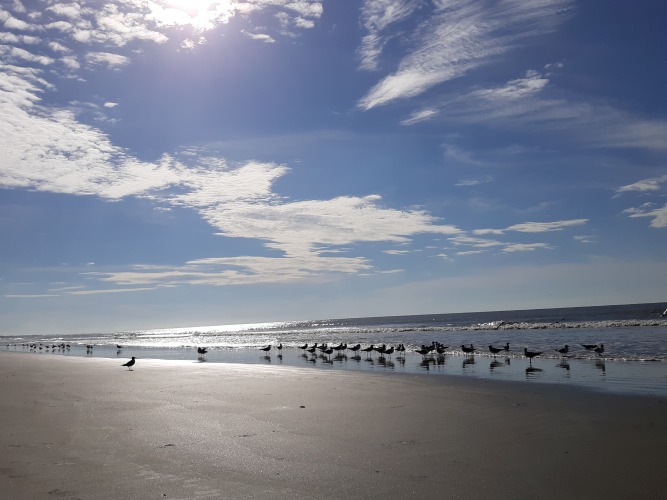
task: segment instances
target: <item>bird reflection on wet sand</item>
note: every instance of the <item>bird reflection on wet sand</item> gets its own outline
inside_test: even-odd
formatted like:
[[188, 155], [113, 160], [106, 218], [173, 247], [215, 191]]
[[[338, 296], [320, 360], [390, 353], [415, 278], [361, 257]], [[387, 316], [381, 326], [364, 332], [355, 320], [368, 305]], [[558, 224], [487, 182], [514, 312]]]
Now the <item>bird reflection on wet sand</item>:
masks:
[[532, 366], [530, 366], [525, 369], [527, 379], [532, 378], [540, 374], [543, 370], [544, 369], [538, 368], [536, 368]]
[[490, 370], [493, 371], [493, 370], [504, 366], [504, 364], [494, 359], [490, 364]]
[[596, 360], [595, 363], [595, 367], [599, 369], [604, 373], [602, 374], [606, 373], [606, 368], [605, 361], [603, 360]]

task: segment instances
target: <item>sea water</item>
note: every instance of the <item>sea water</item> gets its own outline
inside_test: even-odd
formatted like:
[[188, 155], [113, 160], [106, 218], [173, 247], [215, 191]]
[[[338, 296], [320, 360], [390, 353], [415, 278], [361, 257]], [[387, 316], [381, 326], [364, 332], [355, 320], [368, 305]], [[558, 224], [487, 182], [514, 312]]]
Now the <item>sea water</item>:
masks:
[[[540, 383], [559, 383], [592, 389], [626, 393], [667, 395], [667, 321], [664, 303], [528, 310], [317, 320], [145, 330], [80, 334], [36, 335], [2, 338], [3, 350], [55, 355], [114, 357], [124, 360], [129, 357], [180, 360], [188, 360], [194, 363], [255, 363], [306, 367], [330, 370], [359, 370], [390, 374], [452, 375]], [[405, 353], [394, 352], [391, 356], [340, 350], [328, 355], [318, 349], [312, 355], [299, 347], [314, 344], [345, 345], [405, 346]], [[423, 356], [415, 351], [423, 345], [430, 345], [435, 341], [449, 347], [444, 354]], [[604, 352], [600, 354], [584, 349], [581, 344], [604, 344]], [[502, 347], [507, 341], [511, 350], [495, 355], [489, 352], [488, 346]], [[472, 344], [478, 349], [474, 355], [465, 355], [460, 346]], [[524, 356], [524, 348], [543, 353], [530, 361]], [[570, 349], [565, 357], [555, 350], [567, 344]], [[197, 347], [205, 347], [208, 352], [204, 355], [197, 354]], [[270, 345], [271, 351], [260, 350]]]

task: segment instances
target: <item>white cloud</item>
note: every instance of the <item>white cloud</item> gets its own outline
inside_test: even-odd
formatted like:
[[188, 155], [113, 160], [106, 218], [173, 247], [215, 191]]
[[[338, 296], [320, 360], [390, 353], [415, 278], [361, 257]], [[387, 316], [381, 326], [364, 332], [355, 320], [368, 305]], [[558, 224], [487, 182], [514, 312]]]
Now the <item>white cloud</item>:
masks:
[[58, 3], [47, 7], [46, 10], [54, 13], [60, 16], [70, 18], [68, 19], [77, 20], [81, 18], [82, 10], [81, 5], [77, 3], [71, 2], [73, 3]]
[[639, 208], [631, 208], [623, 211], [631, 218], [648, 217], [653, 218], [651, 222], [650, 226], [654, 228], [667, 228], [667, 204], [659, 208], [653, 209], [648, 207], [654, 206], [651, 204], [646, 204]]
[[419, 3], [411, 0], [366, 0], [363, 4], [361, 12], [362, 22], [367, 33], [362, 39], [361, 45], [358, 50], [358, 55], [360, 59], [360, 68], [368, 70], [378, 69], [378, 62], [382, 50], [388, 39], [393, 37], [395, 32], [392, 28], [398, 23], [405, 20], [419, 7]]
[[540, 249], [551, 249], [552, 247], [544, 243], [533, 243], [529, 244], [511, 244], [506, 246], [503, 250], [503, 252], [509, 252], [507, 253], [516, 252], [523, 252], [534, 251]]
[[276, 41], [274, 38], [267, 34], [256, 34], [250, 33], [245, 30], [241, 32], [246, 36], [251, 39], [268, 43], [275, 43]]
[[571, 100], [546, 98], [549, 81], [537, 72], [529, 70], [523, 78], [512, 80], [498, 87], [475, 90], [443, 104], [441, 115], [446, 119], [456, 122], [481, 125], [488, 127], [519, 130], [531, 133], [544, 132], [552, 135], [556, 133], [588, 146], [610, 148], [642, 148], [658, 150], [667, 150], [667, 121], [639, 117], [605, 104], [591, 104]]
[[399, 123], [403, 125], [408, 126], [425, 121], [429, 120], [439, 115], [439, 112], [436, 108], [430, 107], [413, 112], [409, 117]]
[[12, 62], [19, 62], [16, 60], [21, 60], [46, 66], [53, 64], [55, 60], [47, 56], [32, 53], [22, 48], [4, 45], [0, 45], [0, 55], [5, 57]]
[[85, 55], [86, 62], [90, 64], [101, 64], [105, 65], [110, 68], [118, 67], [123, 66], [129, 63], [129, 59], [123, 55], [110, 53], [106, 52], [90, 52]]
[[[471, 0], [461, 0], [449, 2], [436, 2], [431, 15], [421, 15], [425, 20], [412, 31], [419, 33], [420, 45], [408, 48], [410, 52], [401, 60], [396, 71], [380, 81], [358, 103], [359, 107], [366, 110], [397, 100], [416, 96], [437, 85], [461, 76], [470, 70], [493, 61], [497, 56], [517, 46], [519, 39], [554, 29], [565, 18], [561, 15], [563, 6], [570, 2], [559, 0], [508, 0], [492, 5]], [[403, 7], [395, 17], [390, 17], [386, 24], [402, 19], [413, 12], [405, 7], [405, 2], [379, 2], [369, 1], [365, 7], [375, 15], [366, 18], [379, 20], [374, 23], [366, 23], [369, 33], [362, 45], [362, 66], [374, 68], [385, 41], [375, 23], [384, 28], [384, 18], [380, 14], [385, 3]], [[414, 40], [406, 35], [405, 40]]]
[[554, 231], [559, 231], [569, 227], [582, 225], [587, 223], [589, 219], [576, 219], [570, 220], [548, 222], [529, 222], [513, 225], [506, 228], [506, 231], [512, 231], [532, 233], [538, 233]]
[[666, 183], [667, 181], [667, 175], [655, 178], [644, 179], [634, 183], [627, 185], [622, 186], [617, 189], [617, 193], [630, 192], [642, 192], [659, 191], [661, 188], [661, 184]]

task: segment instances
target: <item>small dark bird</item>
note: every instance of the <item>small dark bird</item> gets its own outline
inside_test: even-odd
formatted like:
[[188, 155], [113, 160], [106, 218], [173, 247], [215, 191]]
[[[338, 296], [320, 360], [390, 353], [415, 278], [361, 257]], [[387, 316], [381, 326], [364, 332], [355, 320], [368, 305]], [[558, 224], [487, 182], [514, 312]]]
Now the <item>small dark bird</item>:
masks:
[[197, 350], [198, 354], [203, 355], [207, 354], [208, 351], [207, 350], [205, 347], [198, 347]]
[[539, 356], [544, 353], [542, 352], [528, 351], [528, 349], [526, 348], [524, 348], [524, 352], [525, 356], [529, 358], [529, 359], [532, 364], [532, 358]]
[[490, 352], [495, 356], [497, 354], [502, 351], [503, 351], [503, 348], [496, 348], [491, 345], [488, 346]]
[[446, 346], [442, 344], [438, 343], [436, 343], [436, 350], [437, 354], [441, 355], [445, 354], [446, 350], [450, 346]]
[[569, 346], [566, 344], [563, 348], [559, 349], [555, 349], [555, 351], [559, 352], [560, 354], [565, 355], [569, 352]]
[[595, 354], [602, 355], [604, 351], [604, 344], [600, 344], [600, 346], [595, 348], [593, 351], [597, 353]]
[[431, 351], [432, 350], [427, 347], [423, 347], [420, 349], [415, 349], [415, 353], [416, 352], [420, 354], [424, 357], [426, 357]]
[[509, 352], [510, 348], [509, 342], [506, 342], [506, 345], [504, 347], [504, 351]]
[[299, 349], [305, 350], [308, 349], [308, 343], [305, 344], [301, 346], [299, 346]]
[[371, 344], [371, 345], [365, 348], [364, 348], [360, 350], [367, 353], [367, 355], [371, 355], [370, 354], [375, 348], [373, 344]]
[[266, 346], [259, 349], [267, 353], [268, 355], [268, 353], [271, 349], [272, 346], [270, 345]]
[[132, 368], [131, 368], [135, 363], [135, 357], [133, 356], [129, 361], [121, 365], [121, 366], [128, 367], [128, 370], [132, 370]]
[[461, 348], [464, 353], [469, 354], [473, 353], [476, 351], [476, 347], [475, 349], [473, 345], [471, 342], [470, 347], [466, 347], [465, 345], [461, 345]]
[[585, 348], [587, 350], [594, 350], [596, 347], [597, 349], [597, 344], [581, 344], [581, 346]]
[[355, 345], [347, 348], [350, 350], [355, 353], [361, 349], [361, 344], [357, 344]]

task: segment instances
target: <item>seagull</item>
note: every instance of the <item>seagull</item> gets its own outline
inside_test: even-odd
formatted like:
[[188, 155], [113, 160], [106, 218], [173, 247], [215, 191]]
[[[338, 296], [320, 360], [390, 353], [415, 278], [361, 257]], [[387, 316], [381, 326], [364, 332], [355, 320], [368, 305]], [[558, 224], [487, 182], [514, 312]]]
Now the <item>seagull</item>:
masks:
[[581, 346], [585, 348], [587, 350], [593, 350], [597, 348], [597, 344], [581, 344]]
[[[404, 345], [404, 344], [401, 343], [396, 349], [397, 352], [402, 354], [404, 356], [405, 351], [406, 349]], [[398, 356], [401, 354], [397, 355]]]
[[604, 351], [604, 344], [600, 344], [600, 346], [595, 348], [594, 350], [598, 355], [602, 355]]
[[361, 349], [361, 351], [366, 352], [368, 356], [375, 348], [373, 344], [371, 344], [371, 345], [365, 348]]
[[503, 351], [503, 348], [496, 348], [491, 345], [488, 346], [490, 352], [495, 356], [497, 354], [502, 351]]
[[427, 347], [423, 347], [420, 349], [414, 351], [420, 354], [425, 358], [431, 351], [431, 349]]
[[333, 349], [334, 350], [340, 355], [341, 351], [343, 351], [347, 349], [347, 344], [340, 343], [338, 346], [334, 346]]
[[268, 355], [268, 353], [271, 349], [272, 346], [269, 343], [269, 345], [265, 347], [262, 347], [259, 349], [267, 353]]
[[278, 349], [280, 356], [282, 353], [283, 346], [281, 342], [276, 348]]
[[390, 358], [391, 356], [395, 350], [394, 346], [393, 346], [389, 348], [387, 348], [384, 352], [384, 354], [388, 355]]
[[562, 355], [566, 355], [569, 351], [569, 346], [566, 344], [563, 348], [559, 349], [555, 349], [555, 351], [556, 351], [562, 354]]
[[509, 342], [506, 342], [506, 345], [504, 347], [504, 351], [509, 352], [510, 348]]
[[526, 348], [524, 348], [524, 352], [525, 356], [529, 358], [529, 359], [532, 364], [532, 358], [539, 356], [544, 353], [542, 352], [528, 351], [528, 349]]
[[197, 350], [198, 354], [204, 355], [208, 352], [206, 348], [200, 347], [198, 347]]
[[448, 347], [449, 346], [442, 345], [444, 344], [437, 343], [436, 347], [436, 351], [439, 355], [443, 355]]
[[347, 348], [350, 350], [355, 353], [361, 349], [361, 344], [357, 344], [355, 345]]
[[301, 346], [298, 347], [303, 350], [304, 350], [308, 349], [308, 345], [307, 343]]
[[471, 342], [470, 347], [466, 347], [465, 345], [461, 345], [461, 348], [464, 353], [469, 354], [474, 353], [474, 352], [476, 349]]
[[133, 356], [129, 361], [121, 365], [121, 366], [128, 367], [128, 370], [132, 370], [132, 368], [131, 368], [135, 363], [135, 357]]

